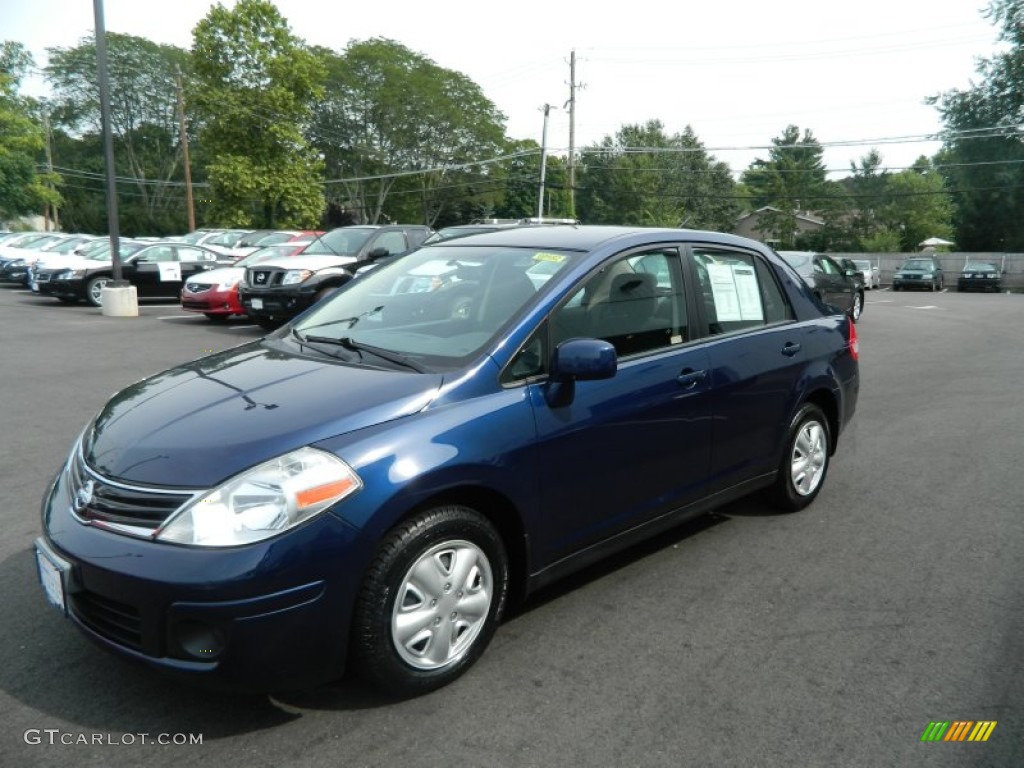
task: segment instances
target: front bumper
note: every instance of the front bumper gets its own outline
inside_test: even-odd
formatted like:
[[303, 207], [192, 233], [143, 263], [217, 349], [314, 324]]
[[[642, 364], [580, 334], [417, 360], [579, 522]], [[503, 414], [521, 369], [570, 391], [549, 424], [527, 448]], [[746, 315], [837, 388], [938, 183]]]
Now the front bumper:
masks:
[[938, 280], [933, 278], [913, 277], [893, 278], [893, 288], [903, 290], [933, 290], [938, 283]]
[[973, 278], [959, 277], [957, 287], [959, 292], [986, 291], [998, 291], [1000, 288], [1000, 280], [997, 278]]
[[69, 487], [63, 470], [42, 504], [44, 536], [37, 540], [36, 549], [60, 571], [66, 615], [91, 639], [107, 649], [165, 671], [221, 689], [260, 692], [309, 687], [339, 677], [344, 670], [349, 618], [358, 583], [359, 558], [345, 556], [357, 539], [357, 531], [333, 514], [322, 514], [310, 522], [271, 540], [241, 547], [211, 548], [165, 544], [111, 532], [80, 522], [71, 516]]
[[205, 314], [216, 314], [221, 315], [244, 314], [245, 310], [239, 302], [237, 291], [220, 291], [213, 289], [199, 293], [183, 291], [180, 298], [182, 308], [188, 311], [201, 312]]
[[245, 287], [239, 287], [239, 301], [246, 315], [258, 318], [270, 318], [278, 320], [285, 320], [293, 318], [307, 309], [316, 302], [318, 287], [287, 286], [282, 288], [256, 289]]

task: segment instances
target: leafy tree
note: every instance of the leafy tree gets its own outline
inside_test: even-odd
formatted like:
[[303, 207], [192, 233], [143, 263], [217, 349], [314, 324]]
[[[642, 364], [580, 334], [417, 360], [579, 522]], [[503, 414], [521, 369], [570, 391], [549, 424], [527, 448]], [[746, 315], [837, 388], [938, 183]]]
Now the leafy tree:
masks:
[[504, 149], [504, 117], [474, 82], [460, 73], [443, 68], [391, 39], [376, 38], [350, 44], [342, 56], [323, 50], [319, 51], [329, 70], [326, 97], [317, 104], [311, 131], [312, 143], [323, 154], [329, 178], [341, 180], [328, 185], [329, 198], [356, 209], [362, 220], [373, 223], [383, 218], [423, 221], [433, 225], [467, 195], [477, 198], [492, 186], [489, 169], [477, 161], [499, 157]]
[[322, 162], [306, 141], [303, 131], [310, 121], [312, 103], [323, 96], [323, 61], [294, 36], [276, 7], [267, 0], [241, 0], [230, 10], [217, 3], [193, 30], [193, 79], [190, 84], [190, 99], [204, 121], [199, 136], [208, 160], [206, 166], [210, 187], [210, 216], [224, 225], [264, 228], [307, 227], [318, 225], [324, 213], [324, 198], [321, 186]]
[[731, 231], [738, 208], [733, 198], [734, 183], [727, 165], [708, 154], [689, 126], [682, 133], [668, 136], [661, 121], [651, 119], [645, 125], [624, 125], [614, 137], [608, 135], [599, 143], [583, 150], [584, 161], [578, 171], [577, 209], [582, 219], [589, 223], [614, 223], [654, 226], [682, 226]]
[[[139, 36], [107, 33], [107, 50], [110, 97], [110, 124], [114, 147], [116, 177], [131, 180], [118, 185], [119, 213], [124, 232], [166, 233], [184, 230], [183, 152], [179, 140], [176, 83], [179, 73], [188, 70], [189, 54], [182, 48], [158, 44]], [[50, 49], [46, 75], [53, 91], [51, 107], [54, 122], [89, 147], [97, 146], [91, 137], [102, 137], [95, 37], [86, 37], [75, 47]], [[68, 196], [79, 198], [86, 194], [99, 195], [99, 204], [104, 205], [104, 185], [95, 183], [91, 173], [104, 173], [102, 143], [98, 163], [74, 164], [65, 155], [55, 155], [58, 163], [76, 184], [68, 189]], [[95, 205], [76, 200], [73, 207], [83, 210]]]
[[37, 169], [45, 140], [36, 102], [19, 95], [19, 86], [26, 73], [33, 65], [32, 57], [22, 44], [5, 40], [0, 46], [0, 220], [40, 211], [47, 204], [56, 204], [60, 198], [52, 186], [60, 177], [43, 174]]
[[825, 218], [823, 208], [834, 210], [835, 197], [826, 193], [826, 168], [823, 161], [823, 149], [810, 130], [805, 130], [802, 136], [797, 125], [788, 125], [781, 136], [772, 139], [773, 148], [769, 150], [769, 160], [756, 159], [742, 175], [743, 182], [752, 195], [751, 202], [754, 208], [769, 206], [776, 210], [767, 212], [762, 218], [763, 226], [787, 248], [795, 243], [797, 231], [797, 214], [804, 211], [813, 211]]
[[1024, 142], [1024, 31], [1024, 0], [992, 0], [985, 14], [998, 28], [998, 39], [1006, 44], [1006, 48], [991, 58], [980, 60], [977, 70], [981, 80], [965, 90], [951, 90], [929, 100], [939, 109], [946, 129], [943, 149], [937, 160], [953, 195], [958, 246], [966, 250], [1024, 250]]
[[890, 176], [887, 190], [890, 200], [880, 217], [883, 224], [883, 230], [901, 233], [901, 251], [916, 251], [920, 242], [929, 237], [951, 238], [953, 234], [952, 218], [953, 214], [952, 201], [946, 191], [944, 179], [933, 167], [927, 158], [921, 156], [910, 169]]

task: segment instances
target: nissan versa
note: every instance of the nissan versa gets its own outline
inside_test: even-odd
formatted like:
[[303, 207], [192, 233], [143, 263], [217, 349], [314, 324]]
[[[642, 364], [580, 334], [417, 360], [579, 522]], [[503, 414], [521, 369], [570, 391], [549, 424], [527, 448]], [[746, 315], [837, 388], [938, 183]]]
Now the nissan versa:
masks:
[[[858, 391], [858, 340], [850, 318], [817, 302], [805, 282], [767, 247], [736, 236], [683, 230], [566, 226], [507, 229], [428, 245], [350, 282], [329, 299], [262, 339], [156, 374], [117, 393], [85, 427], [45, 496], [36, 551], [40, 578], [46, 598], [98, 644], [156, 667], [229, 688], [266, 691], [310, 686], [341, 676], [346, 667], [395, 696], [427, 692], [456, 679], [482, 655], [510, 602], [625, 545], [756, 490], [784, 511], [805, 508], [821, 491], [839, 436], [854, 414]], [[450, 267], [427, 285], [413, 277], [441, 262]]]

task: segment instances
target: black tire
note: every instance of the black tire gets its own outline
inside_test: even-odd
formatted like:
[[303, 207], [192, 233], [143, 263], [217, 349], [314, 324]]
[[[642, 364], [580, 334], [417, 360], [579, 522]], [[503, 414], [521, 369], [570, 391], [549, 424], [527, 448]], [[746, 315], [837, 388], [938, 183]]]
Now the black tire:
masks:
[[[769, 491], [769, 502], [779, 510], [791, 512], [801, 510], [813, 502], [824, 484], [830, 461], [831, 432], [829, 423], [820, 407], [806, 402], [799, 411], [790, 428], [775, 483]], [[806, 467], [812, 472], [806, 472], [802, 467]]]
[[894, 292], [898, 292], [900, 290], [900, 286], [894, 284], [892, 287], [892, 291]]
[[509, 585], [508, 563], [503, 542], [494, 527], [478, 512], [463, 506], [444, 506], [425, 511], [400, 524], [383, 539], [366, 574], [354, 609], [350, 668], [369, 683], [392, 695], [403, 697], [426, 693], [452, 682], [477, 661], [492, 638], [505, 607]]
[[91, 306], [98, 307], [102, 307], [102, 287], [113, 281], [111, 277], [106, 275], [92, 277], [86, 284], [85, 295], [86, 300]]
[[209, 312], [204, 314], [209, 321], [216, 323], [225, 323], [229, 319], [229, 315], [225, 314], [213, 313]]
[[852, 322], [856, 324], [862, 315], [864, 303], [864, 297], [862, 292], [858, 291], [854, 293], [853, 303], [848, 313], [848, 314]]

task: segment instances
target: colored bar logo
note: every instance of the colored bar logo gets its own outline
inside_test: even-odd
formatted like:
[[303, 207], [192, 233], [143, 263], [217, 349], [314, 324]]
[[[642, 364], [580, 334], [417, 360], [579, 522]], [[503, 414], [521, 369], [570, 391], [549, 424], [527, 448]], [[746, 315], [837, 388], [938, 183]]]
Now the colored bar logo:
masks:
[[931, 721], [923, 732], [920, 741], [925, 742], [951, 741], [958, 742], [968, 741], [975, 742], [988, 741], [998, 721]]

